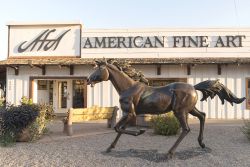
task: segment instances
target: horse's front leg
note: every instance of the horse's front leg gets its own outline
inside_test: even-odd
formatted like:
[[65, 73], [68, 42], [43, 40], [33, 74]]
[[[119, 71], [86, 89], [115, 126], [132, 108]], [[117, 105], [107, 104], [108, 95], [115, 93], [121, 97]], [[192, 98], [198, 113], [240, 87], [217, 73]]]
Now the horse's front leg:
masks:
[[132, 119], [134, 117], [135, 117], [133, 114], [129, 113], [128, 115], [124, 116], [125, 120], [124, 125], [122, 126], [115, 126], [115, 130], [118, 134], [121, 133], [130, 135], [137, 136], [142, 134], [146, 131], [144, 130], [142, 130], [142, 129], [138, 131], [134, 130], [126, 130], [125, 127]]
[[[136, 117], [134, 106], [133, 101], [132, 103], [132, 98], [121, 98], [120, 101], [121, 108], [124, 113], [124, 116], [123, 116], [126, 121], [125, 120], [125, 124], [129, 123], [134, 117]], [[137, 131], [133, 130], [127, 130], [117, 127], [119, 128], [115, 128], [115, 129], [119, 134], [119, 132], [130, 135], [137, 136], [145, 132], [145, 130], [141, 130]]]
[[120, 136], [121, 136], [122, 132], [118, 132], [117, 128], [118, 129], [124, 129], [126, 128], [127, 116], [123, 116], [118, 122], [115, 127], [116, 132], [118, 133], [115, 139], [111, 144], [106, 151], [106, 152], [110, 152], [111, 150], [111, 149], [115, 148], [116, 145], [118, 140], [119, 140]]
[[115, 139], [111, 144], [106, 151], [106, 152], [110, 152], [111, 150], [111, 149], [115, 148], [116, 145], [122, 133], [127, 134], [137, 136], [145, 132], [145, 130], [136, 131], [126, 130], [125, 130], [128, 123], [135, 117], [133, 104], [125, 101], [120, 100], [121, 104], [121, 109], [123, 110], [124, 114], [123, 116], [116, 125], [115, 127], [115, 131], [118, 133]]

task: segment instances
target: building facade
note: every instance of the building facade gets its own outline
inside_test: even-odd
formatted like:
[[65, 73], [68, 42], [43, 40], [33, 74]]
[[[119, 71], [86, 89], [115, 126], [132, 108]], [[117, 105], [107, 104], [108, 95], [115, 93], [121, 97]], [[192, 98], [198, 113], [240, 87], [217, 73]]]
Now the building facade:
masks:
[[[217, 79], [226, 86], [238, 97], [247, 97], [246, 101], [241, 104], [232, 106], [228, 103], [222, 104], [218, 97], [206, 102], [202, 102], [198, 101], [197, 108], [206, 113], [208, 118], [227, 119], [250, 119], [250, 51], [250, 28], [200, 28], [178, 29], [171, 28], [161, 29], [86, 29], [79, 23], [71, 22], [73, 23], [55, 23], [51, 24], [39, 23], [11, 23], [8, 25], [9, 29], [9, 37], [8, 58], [0, 63], [1, 66], [6, 68], [6, 101], [13, 104], [19, 104], [22, 97], [25, 96], [33, 99], [34, 103], [47, 103], [53, 105], [57, 113], [66, 113], [68, 108], [81, 108], [90, 107], [94, 105], [103, 106], [119, 106], [119, 97], [112, 84], [108, 81], [97, 84], [92, 88], [86, 84], [86, 78], [92, 72], [95, 59], [110, 58], [114, 58], [120, 61], [129, 61], [134, 68], [142, 72], [149, 80], [151, 86], [161, 86], [173, 82], [186, 82], [193, 85], [208, 79], [212, 80]], [[200, 99], [202, 95], [198, 92]], [[122, 116], [120, 112], [117, 116]]]

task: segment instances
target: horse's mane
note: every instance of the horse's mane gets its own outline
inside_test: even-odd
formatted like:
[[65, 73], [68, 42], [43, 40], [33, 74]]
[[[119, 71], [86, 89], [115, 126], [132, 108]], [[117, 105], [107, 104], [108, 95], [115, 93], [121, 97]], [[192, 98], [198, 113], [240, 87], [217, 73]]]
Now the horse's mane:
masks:
[[148, 81], [145, 77], [143, 73], [141, 71], [137, 71], [136, 69], [132, 67], [128, 61], [118, 62], [118, 61], [114, 59], [110, 59], [106, 61], [108, 62], [108, 63], [113, 65], [119, 70], [123, 72], [131, 78], [136, 81], [142, 82], [148, 85]]

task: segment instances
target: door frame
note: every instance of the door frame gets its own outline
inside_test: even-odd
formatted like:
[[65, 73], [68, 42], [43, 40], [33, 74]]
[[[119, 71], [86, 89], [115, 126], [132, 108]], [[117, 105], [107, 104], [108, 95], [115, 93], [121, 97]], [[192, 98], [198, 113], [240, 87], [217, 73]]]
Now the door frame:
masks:
[[[69, 108], [72, 108], [72, 80], [70, 79], [56, 79], [58, 80], [54, 80], [53, 87], [54, 88], [53, 91], [53, 106], [55, 109], [56, 113], [66, 113]], [[66, 96], [66, 108], [60, 108], [60, 102], [61, 104], [60, 100], [61, 100], [59, 95], [61, 90], [59, 86], [59, 83], [63, 83], [61, 82], [66, 82], [67, 87], [66, 91], [67, 89]]]
[[33, 99], [34, 89], [34, 80], [44, 79], [45, 80], [84, 80], [85, 84], [83, 85], [85, 85], [84, 90], [85, 88], [84, 95], [84, 108], [88, 107], [87, 106], [87, 99], [88, 101], [87, 96], [87, 77], [85, 76], [30, 76], [29, 79], [29, 98], [32, 99]]

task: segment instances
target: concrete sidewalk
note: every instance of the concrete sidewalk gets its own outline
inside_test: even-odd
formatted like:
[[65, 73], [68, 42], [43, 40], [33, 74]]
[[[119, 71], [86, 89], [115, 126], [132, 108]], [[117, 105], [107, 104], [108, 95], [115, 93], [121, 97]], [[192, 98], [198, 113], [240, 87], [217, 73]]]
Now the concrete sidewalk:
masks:
[[[39, 142], [47, 142], [61, 140], [72, 138], [82, 137], [87, 136], [103, 134], [112, 133], [116, 133], [113, 129], [109, 128], [107, 128], [107, 120], [90, 121], [86, 121], [81, 123], [74, 123], [72, 126], [73, 130], [73, 134], [72, 136], [68, 136], [64, 133], [63, 132], [63, 125], [62, 121], [58, 120], [53, 120], [48, 126], [49, 132], [38, 141]], [[231, 126], [240, 127], [244, 125], [244, 120], [232, 120], [212, 119], [206, 119], [205, 126]], [[199, 124], [199, 120], [197, 119], [189, 119], [189, 124], [192, 125]], [[142, 128], [146, 129], [150, 128], [144, 127]]]
[[38, 142], [45, 142], [61, 140], [72, 138], [88, 136], [93, 135], [103, 134], [110, 133], [115, 133], [115, 131], [113, 129], [109, 128], [107, 128], [107, 120], [91, 121], [87, 121], [80, 123], [73, 123], [72, 127], [73, 129], [73, 135], [71, 136], [67, 136], [67, 134], [63, 133], [63, 125], [62, 121], [58, 120], [53, 120], [55, 121], [50, 122], [48, 126], [48, 128], [49, 132], [41, 138]]

